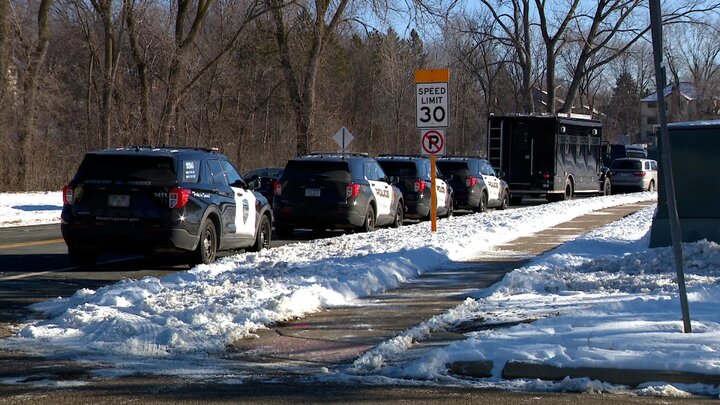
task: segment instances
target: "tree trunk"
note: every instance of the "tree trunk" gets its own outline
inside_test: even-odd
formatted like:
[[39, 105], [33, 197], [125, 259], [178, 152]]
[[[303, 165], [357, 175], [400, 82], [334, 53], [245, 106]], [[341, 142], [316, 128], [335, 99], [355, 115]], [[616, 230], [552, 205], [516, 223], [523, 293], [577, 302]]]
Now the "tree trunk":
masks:
[[50, 39], [49, 16], [52, 0], [42, 0], [38, 13], [38, 40], [34, 51], [32, 52], [23, 83], [24, 97], [18, 140], [20, 151], [18, 158], [18, 168], [17, 189], [26, 191], [30, 187], [29, 166], [33, 155], [34, 135], [36, 131], [35, 124], [35, 119], [37, 92], [37, 86]]

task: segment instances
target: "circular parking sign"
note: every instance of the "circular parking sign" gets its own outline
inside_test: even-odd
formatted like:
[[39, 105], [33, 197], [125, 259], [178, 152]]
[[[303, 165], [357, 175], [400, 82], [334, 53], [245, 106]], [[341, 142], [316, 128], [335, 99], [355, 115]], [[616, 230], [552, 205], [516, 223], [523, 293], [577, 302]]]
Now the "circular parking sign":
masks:
[[432, 129], [430, 130], [425, 130], [421, 131], [421, 150], [422, 154], [427, 155], [443, 155], [445, 151], [445, 134], [443, 130], [438, 130]]

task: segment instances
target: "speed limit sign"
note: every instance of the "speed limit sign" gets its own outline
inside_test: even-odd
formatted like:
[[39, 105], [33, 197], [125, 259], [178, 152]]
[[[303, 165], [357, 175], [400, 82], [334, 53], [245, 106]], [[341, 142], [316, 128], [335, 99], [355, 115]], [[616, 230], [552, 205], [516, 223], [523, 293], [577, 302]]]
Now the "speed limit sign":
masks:
[[416, 126], [419, 128], [444, 128], [448, 126], [448, 83], [449, 73], [447, 69], [437, 69], [435, 70], [417, 70], [415, 75], [416, 77]]

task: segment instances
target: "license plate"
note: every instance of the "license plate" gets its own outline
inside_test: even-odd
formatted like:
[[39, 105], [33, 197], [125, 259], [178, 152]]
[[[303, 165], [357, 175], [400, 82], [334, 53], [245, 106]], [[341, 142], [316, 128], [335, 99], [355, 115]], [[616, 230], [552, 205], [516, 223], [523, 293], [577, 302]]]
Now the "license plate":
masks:
[[130, 203], [130, 196], [128, 195], [109, 195], [108, 198], [108, 206], [113, 207], [129, 207]]
[[305, 192], [305, 196], [310, 197], [319, 197], [321, 193], [321, 190], [317, 188], [306, 188]]

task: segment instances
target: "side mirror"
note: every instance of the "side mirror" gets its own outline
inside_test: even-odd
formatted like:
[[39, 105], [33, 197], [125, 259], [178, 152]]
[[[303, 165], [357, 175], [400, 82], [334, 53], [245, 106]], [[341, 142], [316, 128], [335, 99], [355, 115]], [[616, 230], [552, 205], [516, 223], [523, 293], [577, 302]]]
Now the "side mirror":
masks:
[[395, 184], [399, 183], [400, 180], [398, 176], [390, 176], [389, 179], [389, 183], [391, 184]]
[[496, 172], [496, 177], [503, 179], [505, 178], [505, 174], [503, 170], [499, 169]]

